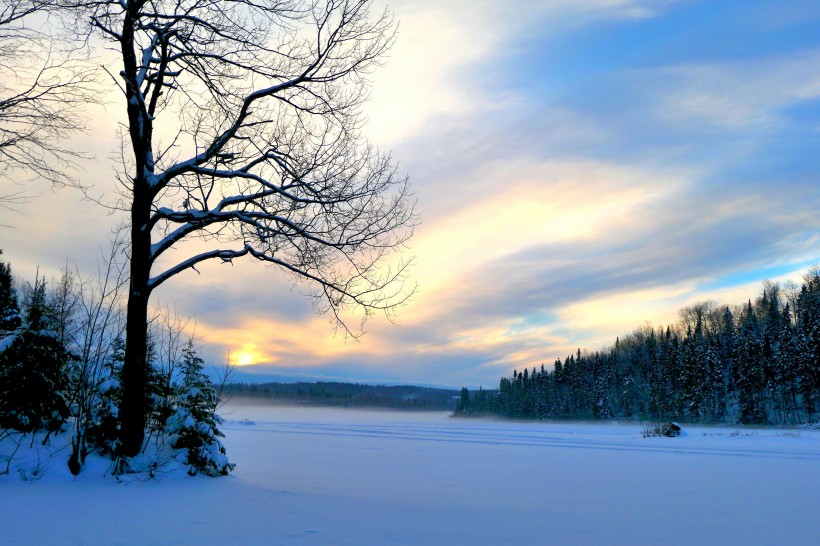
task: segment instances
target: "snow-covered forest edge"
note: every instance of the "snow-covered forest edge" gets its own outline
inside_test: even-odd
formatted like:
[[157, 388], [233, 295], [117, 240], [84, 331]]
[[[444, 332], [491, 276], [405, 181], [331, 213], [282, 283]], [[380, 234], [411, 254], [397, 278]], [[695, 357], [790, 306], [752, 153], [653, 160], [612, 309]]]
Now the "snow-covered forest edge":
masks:
[[555, 361], [552, 368], [526, 369], [501, 379], [498, 389], [473, 391], [462, 389], [456, 413], [460, 415], [491, 415], [529, 419], [647, 419], [659, 421], [674, 419], [694, 423], [726, 423], [792, 425], [817, 423], [820, 398], [820, 268], [814, 266], [804, 275], [802, 284], [765, 282], [758, 297], [741, 305], [729, 306], [706, 301], [681, 309], [679, 323], [664, 327], [644, 326], [625, 336], [617, 338], [613, 346], [598, 351], [577, 353]]

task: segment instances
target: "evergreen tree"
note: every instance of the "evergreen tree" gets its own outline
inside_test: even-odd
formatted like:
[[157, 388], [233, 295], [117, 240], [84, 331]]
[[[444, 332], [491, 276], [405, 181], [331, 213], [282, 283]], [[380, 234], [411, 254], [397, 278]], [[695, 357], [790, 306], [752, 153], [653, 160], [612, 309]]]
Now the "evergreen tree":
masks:
[[600, 354], [596, 353], [593, 365], [593, 371], [595, 391], [595, 403], [594, 410], [596, 419], [606, 420], [612, 417], [610, 409], [609, 396], [608, 375], [606, 369], [605, 361]]
[[797, 380], [799, 367], [798, 350], [798, 345], [791, 319], [790, 307], [787, 303], [783, 310], [777, 344], [774, 375], [777, 393], [776, 411], [778, 412], [777, 423], [793, 423], [798, 421]]
[[812, 422], [815, 418], [817, 405], [818, 389], [820, 385], [820, 279], [810, 278], [804, 286], [799, 299], [798, 351], [798, 387], [807, 421]]
[[457, 406], [456, 411], [459, 412], [466, 413], [471, 411], [469, 391], [467, 388], [462, 388], [460, 393], [460, 397]]
[[102, 379], [97, 387], [97, 394], [87, 433], [87, 440], [92, 447], [97, 449], [103, 454], [109, 454], [114, 458], [120, 454], [120, 447], [119, 434], [120, 428], [119, 411], [122, 400], [121, 383], [122, 364], [124, 357], [125, 341], [119, 336], [112, 344], [112, 353], [105, 365], [105, 371], [102, 375]]
[[724, 399], [723, 404], [723, 414], [724, 418], [728, 418], [730, 413], [730, 405], [736, 392], [735, 379], [735, 374], [736, 336], [735, 321], [734, 316], [727, 305], [721, 321], [721, 328], [718, 340], [718, 354], [723, 384]]
[[[0, 261], [0, 338], [4, 337], [4, 333], [9, 333], [14, 331], [21, 326], [21, 317], [13, 278], [10, 265]], [[2, 255], [2, 250], [0, 250], [0, 255]]]
[[179, 387], [178, 403], [174, 412], [168, 419], [166, 430], [171, 436], [170, 440], [173, 448], [183, 450], [183, 460], [189, 467], [189, 474], [194, 475], [200, 472], [210, 476], [226, 475], [236, 466], [228, 461], [225, 448], [219, 438], [224, 436], [218, 428], [222, 421], [216, 413], [217, 395], [209, 379], [203, 372], [203, 361], [198, 355], [190, 339], [182, 352], [181, 370], [182, 380]]
[[168, 369], [163, 369], [159, 361], [157, 346], [153, 336], [149, 335], [146, 360], [147, 368], [146, 389], [145, 393], [146, 397], [145, 407], [150, 409], [146, 421], [149, 433], [158, 433], [164, 430], [168, 419], [174, 413], [175, 395], [174, 387], [172, 383], [173, 363], [168, 363]]
[[697, 317], [695, 332], [688, 331], [683, 343], [681, 358], [681, 381], [682, 397], [684, 401], [684, 410], [687, 417], [694, 421], [702, 420], [707, 412], [705, 406], [707, 397], [710, 390], [708, 383], [708, 371], [701, 319]]
[[709, 421], [714, 422], [719, 422], [723, 420], [726, 413], [726, 390], [723, 375], [723, 368], [720, 353], [719, 334], [710, 335], [706, 343], [705, 362], [706, 369], [705, 372], [707, 381], [708, 391], [706, 394], [706, 415]]
[[45, 281], [37, 281], [29, 299], [24, 323], [14, 336], [12, 341], [0, 355], [0, 427], [29, 432], [39, 430], [55, 431], [60, 429], [67, 419], [69, 411], [65, 393], [67, 385], [66, 368], [70, 355], [58, 340], [52, 315], [46, 304]]
[[749, 301], [746, 311], [738, 336], [736, 352], [736, 379], [739, 414], [739, 422], [746, 424], [766, 422], [767, 418], [762, 398], [765, 384], [765, 376], [763, 372], [763, 349], [758, 320]]

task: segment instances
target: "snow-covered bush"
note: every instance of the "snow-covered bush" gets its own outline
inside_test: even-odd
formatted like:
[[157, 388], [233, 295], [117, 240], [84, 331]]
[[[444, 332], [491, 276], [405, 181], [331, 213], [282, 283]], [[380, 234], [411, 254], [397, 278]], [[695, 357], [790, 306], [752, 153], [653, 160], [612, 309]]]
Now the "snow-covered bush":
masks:
[[642, 426], [642, 437], [646, 438], [653, 437], [671, 437], [686, 436], [686, 434], [678, 423], [674, 422], [668, 422], [664, 423], [656, 422], [651, 423], [644, 423]]
[[222, 420], [215, 414], [219, 396], [203, 371], [203, 360], [197, 356], [192, 340], [184, 347], [180, 341], [185, 321], [159, 314], [146, 347], [147, 374], [146, 397], [146, 441], [139, 457], [122, 458], [120, 411], [122, 404], [121, 379], [125, 345], [117, 293], [125, 278], [113, 259], [107, 261], [97, 284], [82, 281], [76, 273], [66, 270], [59, 281], [51, 283], [47, 291], [45, 280], [38, 279], [33, 286], [28, 286], [19, 300], [9, 266], [0, 260], [0, 439], [19, 438], [18, 445], [8, 457], [0, 456], [0, 474], [8, 474], [25, 438], [60, 446], [57, 450], [49, 451], [47, 457], [68, 455], [68, 469], [75, 475], [81, 472], [87, 456], [92, 453], [113, 459], [113, 474], [130, 473], [151, 477], [161, 470], [171, 472], [185, 464], [190, 474], [225, 475], [235, 467], [227, 459], [219, 428]]

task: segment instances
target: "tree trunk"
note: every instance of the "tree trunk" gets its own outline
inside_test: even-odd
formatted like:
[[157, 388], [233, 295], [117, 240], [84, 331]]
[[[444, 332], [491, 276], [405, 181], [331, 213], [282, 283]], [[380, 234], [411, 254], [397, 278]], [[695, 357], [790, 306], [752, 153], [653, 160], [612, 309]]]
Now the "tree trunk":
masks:
[[120, 435], [123, 455], [130, 457], [137, 455], [142, 450], [147, 414], [146, 399], [147, 363], [146, 359], [147, 347], [147, 319], [150, 290], [148, 284], [150, 273], [150, 231], [147, 227], [150, 210], [150, 200], [145, 197], [145, 191], [139, 191], [140, 181], [136, 180], [135, 185], [134, 201], [132, 205], [131, 254], [130, 269], [131, 275], [127, 310], [126, 343], [122, 375], [123, 383], [122, 387], [123, 399], [121, 411], [121, 430]]
[[122, 52], [130, 138], [135, 160], [132, 192], [130, 281], [126, 325], [126, 349], [124, 354], [120, 441], [123, 456], [133, 457], [141, 451], [145, 433], [147, 411], [146, 389], [147, 377], [147, 317], [150, 292], [149, 283], [151, 264], [151, 240], [150, 217], [154, 195], [146, 179], [147, 172], [153, 170], [153, 163], [150, 159], [152, 147], [152, 122], [144, 110], [138, 77], [139, 64], [135, 52], [134, 28], [144, 1], [128, 2], [120, 40]]

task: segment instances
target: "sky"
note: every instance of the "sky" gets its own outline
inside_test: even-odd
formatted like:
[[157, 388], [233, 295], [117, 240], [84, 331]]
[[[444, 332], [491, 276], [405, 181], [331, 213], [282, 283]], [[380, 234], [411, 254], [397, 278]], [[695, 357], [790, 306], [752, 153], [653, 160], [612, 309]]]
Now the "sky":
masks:
[[[344, 338], [283, 273], [258, 264], [210, 265], [174, 278], [156, 291], [155, 302], [192, 318], [191, 326], [210, 361], [238, 363], [237, 380], [327, 380], [493, 387], [514, 369], [550, 364], [579, 348], [597, 350], [648, 321], [656, 326], [676, 322], [678, 308], [707, 299], [734, 305], [759, 294], [761, 280], [799, 279], [809, 266], [820, 262], [820, 57], [820, 1], [694, 0], [552, 0], [509, 2], [497, 0], [394, 0], [389, 6], [399, 23], [398, 38], [383, 68], [373, 75], [365, 132], [373, 143], [390, 152], [411, 181], [422, 220], [405, 254], [415, 258], [409, 279], [419, 287], [394, 322], [374, 317], [358, 341]], [[26, 185], [37, 197], [14, 213], [3, 211], [0, 245], [17, 276], [32, 279], [36, 270], [52, 275], [68, 262], [90, 272], [119, 220], [71, 189], [53, 190], [39, 181]], [[117, 152], [115, 104], [93, 110], [92, 131], [74, 138], [71, 144], [96, 155], [81, 176], [100, 196], [109, 194], [114, 184], [110, 158]]]

